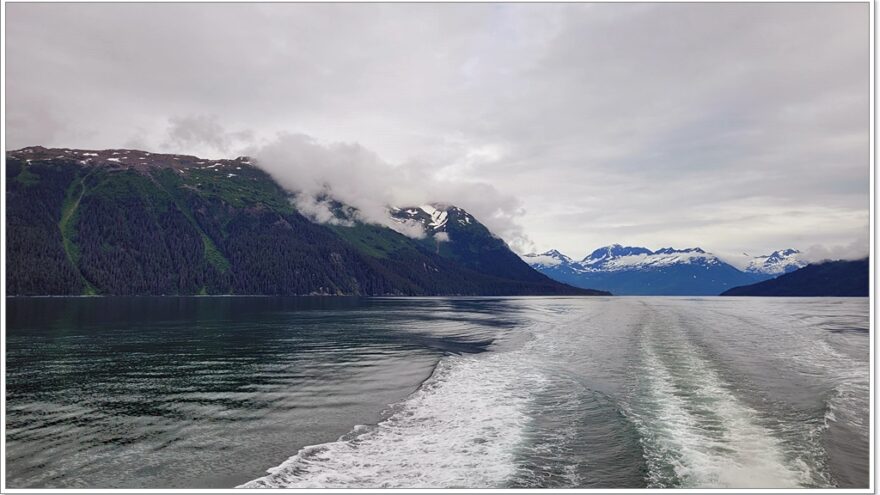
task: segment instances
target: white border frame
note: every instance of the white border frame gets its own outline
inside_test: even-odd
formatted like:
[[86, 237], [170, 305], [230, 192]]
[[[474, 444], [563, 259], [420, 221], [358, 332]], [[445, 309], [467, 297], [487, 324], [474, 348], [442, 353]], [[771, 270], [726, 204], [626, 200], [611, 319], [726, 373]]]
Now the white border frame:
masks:
[[[875, 324], [876, 309], [875, 288], [875, 193], [878, 184], [875, 167], [875, 1], [823, 0], [777, 0], [762, 2], [750, 0], [736, 1], [714, 0], [662, 0], [628, 1], [600, 0], [593, 2], [573, 0], [557, 0], [548, 3], [868, 3], [870, 20], [870, 152], [869, 156], [870, 184], [870, 279], [869, 317], [870, 323], [870, 442], [869, 488], [865, 489], [615, 489], [364, 489], [284, 489], [269, 488], [249, 489], [240, 488], [220, 489], [15, 489], [6, 487], [6, 313], [6, 176], [5, 172], [6, 150], [6, 55], [6, 4], [11, 3], [124, 3], [129, 0], [96, 0], [85, 2], [73, 0], [51, 0], [47, 2], [24, 2], [3, 0], [3, 55], [0, 59], [0, 77], [2, 84], [0, 91], [0, 106], [3, 112], [2, 132], [0, 136], [3, 152], [3, 164], [0, 176], [0, 218], [0, 303], [0, 365], [0, 436], [0, 493], [81, 494], [129, 493], [133, 494], [170, 493], [361, 493], [484, 493], [488, 494], [507, 493], [673, 493], [695, 494], [700, 493], [723, 494], [738, 493], [761, 494], [846, 493], [874, 493], [876, 472], [875, 386], [875, 351], [876, 347]], [[189, 0], [181, 3], [242, 3], [231, 0]], [[424, 0], [386, 0], [382, 3], [432, 3]], [[543, 3], [539, 0], [513, 0], [489, 3]], [[326, 3], [380, 3], [367, 0], [349, 0], [345, 2], [334, 1]], [[259, 3], [325, 3], [316, 0], [298, 2], [268, 1]], [[167, 3], [147, 1], [142, 3]], [[460, 3], [484, 3], [464, 1]]]

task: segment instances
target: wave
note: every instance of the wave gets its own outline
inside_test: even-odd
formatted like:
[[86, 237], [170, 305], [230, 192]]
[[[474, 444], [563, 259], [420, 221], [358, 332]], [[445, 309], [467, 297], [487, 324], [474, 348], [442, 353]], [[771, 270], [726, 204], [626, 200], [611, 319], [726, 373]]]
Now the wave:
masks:
[[[649, 305], [623, 299], [612, 312], [604, 305], [549, 315], [537, 314], [535, 325], [494, 343], [488, 353], [445, 356], [422, 386], [405, 400], [391, 407], [386, 419], [375, 425], [359, 426], [335, 442], [306, 447], [262, 477], [241, 487], [330, 488], [463, 488], [542, 487], [763, 488], [824, 487], [836, 484], [827, 464], [828, 423], [845, 422], [861, 433], [867, 397], [866, 373], [861, 364], [822, 342], [787, 327], [742, 335], [736, 332], [750, 328], [735, 315], [718, 315], [704, 321], [691, 307], [682, 308], [677, 301], [660, 301]], [[711, 346], [728, 346], [737, 335], [745, 339], [744, 350], [753, 342], [766, 346], [784, 336], [785, 343], [764, 351], [763, 371], [789, 365], [815, 370], [814, 385], [828, 392], [819, 415], [811, 408], [785, 407], [785, 398], [756, 392], [747, 378], [731, 372], [724, 359], [735, 359], [743, 350], [722, 354], [712, 351]], [[868, 454], [852, 449], [853, 464]], [[836, 386], [829, 391], [823, 383], [832, 378]], [[841, 435], [841, 442], [854, 440]]]
[[389, 417], [376, 425], [358, 427], [335, 442], [305, 447], [282, 464], [269, 470], [270, 474], [240, 486], [244, 488], [269, 487], [302, 488], [343, 488], [494, 487], [501, 486], [514, 475], [516, 448], [524, 441], [524, 431], [529, 420], [526, 408], [532, 393], [542, 387], [542, 376], [516, 366], [517, 351], [476, 355], [452, 355], [440, 361], [431, 377], [406, 400], [393, 406]]
[[808, 466], [788, 459], [781, 441], [760, 420], [758, 412], [739, 401], [699, 351], [669, 321], [651, 321], [647, 323], [641, 343], [642, 367], [629, 415], [640, 431], [645, 457], [648, 464], [648, 486], [658, 488], [676, 487], [703, 488], [782, 488], [809, 485], [813, 475]]

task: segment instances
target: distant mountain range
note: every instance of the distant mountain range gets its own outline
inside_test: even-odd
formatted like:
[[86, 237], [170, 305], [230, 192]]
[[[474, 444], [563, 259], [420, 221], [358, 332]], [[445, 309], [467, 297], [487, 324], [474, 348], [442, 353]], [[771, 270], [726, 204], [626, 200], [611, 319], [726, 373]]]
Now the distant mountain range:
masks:
[[123, 295], [254, 294], [303, 295], [594, 295], [606, 293], [567, 286], [532, 269], [474, 217], [453, 205], [427, 205], [389, 209], [388, 225], [420, 225], [424, 231], [422, 238], [409, 237], [387, 226], [358, 222], [355, 209], [333, 201], [334, 211], [344, 222], [314, 223], [295, 207], [290, 194], [245, 156], [232, 160], [212, 160], [123, 149], [95, 151], [33, 147], [6, 153], [6, 198], [7, 216], [6, 289], [8, 295], [69, 295], [92, 294]]
[[792, 272], [784, 274], [773, 279], [746, 286], [736, 287], [724, 292], [721, 296], [781, 296], [804, 297], [812, 296], [831, 297], [869, 297], [869, 260], [866, 258], [861, 260], [849, 261], [832, 261], [816, 264], [811, 264]]
[[786, 249], [760, 256], [743, 255], [739, 260], [723, 259], [699, 248], [653, 250], [616, 244], [600, 248], [578, 261], [555, 250], [520, 257], [464, 208], [441, 203], [389, 206], [385, 224], [362, 222], [356, 208], [322, 197], [337, 221], [316, 222], [298, 209], [292, 195], [249, 159], [213, 160], [132, 150], [95, 151], [31, 147], [6, 154], [7, 261], [6, 286], [8, 295], [179, 295], [196, 294], [363, 295], [604, 295], [839, 295], [866, 295], [867, 261], [807, 266], [798, 250]]
[[609, 291], [618, 295], [716, 295], [731, 288], [764, 280], [779, 274], [793, 271], [807, 264], [800, 257], [800, 252], [793, 249], [780, 250], [765, 256], [750, 257], [743, 270], [698, 247], [684, 249], [664, 248], [653, 251], [644, 247], [623, 246], [614, 244], [597, 249], [581, 260], [574, 260], [556, 250], [522, 256], [524, 260], [537, 270], [558, 281], [580, 287], [590, 287]]

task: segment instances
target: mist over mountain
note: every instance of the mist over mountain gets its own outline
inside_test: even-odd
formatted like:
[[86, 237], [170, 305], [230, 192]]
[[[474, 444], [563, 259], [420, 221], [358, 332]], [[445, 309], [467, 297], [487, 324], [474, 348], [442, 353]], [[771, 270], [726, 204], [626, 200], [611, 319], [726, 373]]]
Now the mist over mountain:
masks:
[[420, 231], [410, 231], [405, 224], [394, 221], [388, 213], [389, 205], [422, 205], [441, 200], [449, 204], [459, 205], [480, 218], [487, 228], [501, 236], [516, 249], [529, 248], [531, 242], [515, 219], [523, 214], [520, 200], [512, 195], [503, 193], [485, 181], [455, 180], [440, 167], [424, 161], [410, 161], [399, 164], [391, 164], [372, 151], [356, 143], [322, 143], [304, 134], [281, 133], [271, 141], [247, 147], [244, 152], [250, 156], [284, 188], [294, 193], [294, 202], [301, 213], [319, 222], [334, 221], [328, 197], [355, 208], [357, 221], [382, 225], [412, 237], [420, 237]]

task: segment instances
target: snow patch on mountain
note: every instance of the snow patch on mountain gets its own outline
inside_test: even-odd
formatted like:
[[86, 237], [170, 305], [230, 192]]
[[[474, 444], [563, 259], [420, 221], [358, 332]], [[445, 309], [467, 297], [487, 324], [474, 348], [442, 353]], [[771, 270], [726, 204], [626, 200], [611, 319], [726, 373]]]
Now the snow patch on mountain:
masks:
[[798, 250], [790, 249], [776, 251], [769, 255], [754, 257], [744, 254], [748, 259], [738, 259], [734, 262], [717, 256], [698, 247], [682, 249], [667, 247], [653, 251], [644, 247], [624, 246], [617, 243], [597, 249], [578, 262], [555, 249], [542, 253], [530, 253], [521, 257], [535, 269], [547, 268], [564, 269], [573, 273], [606, 272], [641, 270], [650, 270], [682, 265], [699, 265], [708, 268], [728, 264], [743, 272], [757, 274], [774, 275], [790, 272], [807, 264]]
[[430, 222], [428, 223], [428, 227], [433, 230], [439, 230], [446, 224], [448, 217], [448, 212], [434, 207], [433, 205], [421, 205], [419, 208], [430, 216]]
[[520, 256], [523, 260], [534, 268], [543, 267], [541, 268], [546, 268], [563, 265], [570, 265], [573, 260], [569, 257], [554, 249], [540, 254], [534, 253], [527, 254]]
[[554, 250], [539, 254], [529, 254], [522, 257], [531, 267], [556, 280], [576, 286], [601, 289], [620, 295], [717, 295], [732, 287], [749, 284], [774, 276], [763, 272], [748, 272], [727, 262], [717, 256], [698, 247], [682, 249], [667, 247], [653, 251], [647, 248], [615, 244], [597, 249], [581, 260], [573, 260], [567, 256]]
[[794, 249], [787, 249], [783, 250], [775, 251], [769, 255], [758, 256], [753, 258], [745, 268], [745, 271], [752, 273], [759, 273], [776, 275], [790, 272], [806, 266], [808, 263], [804, 260], [801, 251]]
[[699, 247], [683, 249], [677, 249], [669, 247], [653, 251], [643, 247], [622, 246], [618, 244], [613, 244], [596, 250], [579, 262], [573, 263], [572, 270], [579, 272], [602, 272], [626, 270], [651, 269], [686, 264], [717, 265], [722, 263], [715, 255], [708, 253]]

